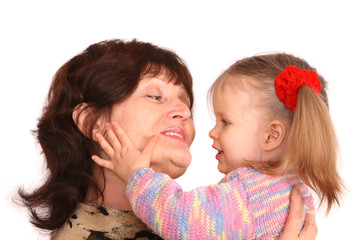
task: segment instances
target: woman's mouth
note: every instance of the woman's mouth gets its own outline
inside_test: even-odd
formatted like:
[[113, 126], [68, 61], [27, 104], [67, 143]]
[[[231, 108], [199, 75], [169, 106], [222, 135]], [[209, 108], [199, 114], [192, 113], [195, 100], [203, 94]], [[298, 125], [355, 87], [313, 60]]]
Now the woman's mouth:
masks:
[[181, 127], [173, 126], [175, 127], [170, 127], [160, 132], [161, 134], [171, 138], [177, 140], [181, 142], [186, 143], [186, 136], [184, 131]]

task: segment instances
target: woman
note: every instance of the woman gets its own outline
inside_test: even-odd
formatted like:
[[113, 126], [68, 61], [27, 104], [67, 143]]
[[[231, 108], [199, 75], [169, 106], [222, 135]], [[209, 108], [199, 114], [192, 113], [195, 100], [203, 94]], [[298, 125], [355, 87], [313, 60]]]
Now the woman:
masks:
[[[189, 149], [195, 134], [191, 111], [193, 104], [192, 79], [188, 69], [181, 59], [173, 52], [159, 48], [151, 44], [135, 41], [124, 42], [120, 40], [110, 40], [91, 45], [87, 49], [64, 64], [55, 75], [49, 91], [47, 102], [35, 133], [45, 155], [49, 172], [46, 182], [32, 193], [27, 193], [23, 190], [18, 191], [24, 203], [29, 209], [32, 216], [32, 223], [39, 228], [50, 231], [53, 239], [158, 239], [131, 211], [125, 192], [125, 184], [112, 173], [92, 163], [91, 156], [96, 155], [106, 157], [94, 140], [97, 132], [105, 133], [105, 122], [116, 121], [121, 124], [137, 148], [142, 149], [149, 138], [155, 134], [161, 134], [152, 158], [151, 167], [157, 171], [164, 172], [174, 178], [181, 176], [186, 170], [191, 160]], [[300, 225], [294, 220], [281, 236], [292, 240]], [[172, 135], [182, 136], [184, 141], [177, 141]], [[301, 213], [302, 206], [299, 202], [299, 211], [293, 211]], [[309, 228], [309, 234], [317, 233]], [[301, 201], [299, 196], [293, 201]], [[305, 238], [308, 231], [304, 228]]]

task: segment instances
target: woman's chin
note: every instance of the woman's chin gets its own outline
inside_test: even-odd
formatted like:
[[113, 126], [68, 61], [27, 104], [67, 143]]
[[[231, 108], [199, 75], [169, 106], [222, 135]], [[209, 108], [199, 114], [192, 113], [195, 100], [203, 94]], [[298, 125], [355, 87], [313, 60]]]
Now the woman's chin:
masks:
[[167, 174], [173, 179], [175, 179], [180, 177], [186, 172], [187, 168], [181, 168], [177, 167], [175, 170], [174, 168], [172, 172], [172, 170]]
[[[155, 171], [164, 173], [168, 175], [172, 178], [177, 178], [183, 175], [186, 171], [191, 162], [192, 158], [191, 154], [188, 149], [187, 151], [181, 150], [182, 151], [177, 150], [173, 150], [171, 151], [164, 151], [156, 157], [154, 156], [153, 160], [151, 163], [150, 167], [154, 169]], [[171, 154], [165, 154], [166, 152]]]
[[170, 176], [173, 179], [177, 178], [181, 176], [186, 172], [188, 165], [187, 167], [175, 165], [169, 161], [165, 163], [154, 163], [149, 166], [154, 170], [154, 171], [166, 174]]

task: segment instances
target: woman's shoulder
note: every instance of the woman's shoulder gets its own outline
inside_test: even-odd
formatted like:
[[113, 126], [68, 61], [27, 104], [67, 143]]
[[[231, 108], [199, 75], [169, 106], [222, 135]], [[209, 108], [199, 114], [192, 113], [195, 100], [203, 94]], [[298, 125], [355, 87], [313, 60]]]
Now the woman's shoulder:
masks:
[[121, 211], [104, 206], [80, 203], [77, 209], [73, 214], [58, 231], [53, 237], [52, 239], [57, 240], [64, 239], [68, 240], [75, 239], [111, 239], [115, 240], [124, 239], [162, 239], [149, 230], [143, 222], [139, 219], [130, 211]]

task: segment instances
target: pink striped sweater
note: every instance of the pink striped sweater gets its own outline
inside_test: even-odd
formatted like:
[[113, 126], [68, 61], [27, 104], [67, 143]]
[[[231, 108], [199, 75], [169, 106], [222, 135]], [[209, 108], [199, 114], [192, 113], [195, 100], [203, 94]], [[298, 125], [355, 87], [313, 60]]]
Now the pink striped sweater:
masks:
[[150, 169], [139, 169], [132, 177], [127, 186], [126, 193], [136, 215], [158, 234], [165, 239], [276, 239], [282, 231], [289, 211], [290, 193], [293, 186], [299, 184], [306, 201], [305, 211], [314, 215], [315, 210], [313, 199], [307, 186], [294, 174], [288, 174], [284, 176], [274, 176], [263, 174], [251, 168], [242, 167], [226, 175], [218, 184], [197, 188], [188, 192], [183, 192], [180, 186], [166, 174], [156, 173]]

